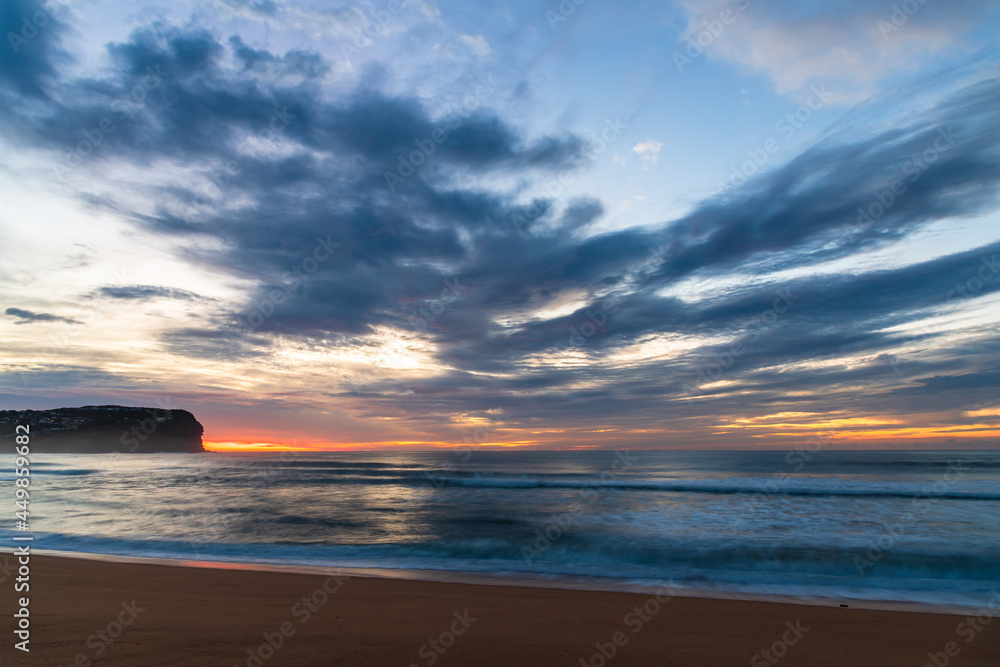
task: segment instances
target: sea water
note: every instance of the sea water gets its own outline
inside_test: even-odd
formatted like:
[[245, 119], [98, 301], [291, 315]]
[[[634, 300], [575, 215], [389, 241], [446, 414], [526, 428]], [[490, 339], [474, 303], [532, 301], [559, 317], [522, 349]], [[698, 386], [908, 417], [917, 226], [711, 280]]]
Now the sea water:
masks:
[[[1000, 586], [1000, 452], [860, 451], [621, 451], [444, 451], [424, 453], [266, 453], [32, 455], [30, 531], [34, 549], [212, 561], [472, 573], [591, 583], [596, 587], [661, 582], [693, 590], [843, 599], [900, 601], [978, 607]], [[14, 535], [13, 520], [0, 531], [4, 544]]]

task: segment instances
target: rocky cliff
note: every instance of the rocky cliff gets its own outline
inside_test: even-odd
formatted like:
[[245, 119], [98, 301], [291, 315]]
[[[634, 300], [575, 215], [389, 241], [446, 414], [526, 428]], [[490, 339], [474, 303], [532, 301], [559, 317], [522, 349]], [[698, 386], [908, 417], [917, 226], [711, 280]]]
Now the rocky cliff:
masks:
[[177, 409], [171, 410], [141, 407], [129, 407], [109, 405], [46, 410], [0, 411], [0, 440], [12, 445], [17, 424], [30, 426], [31, 451], [39, 453], [164, 452], [205, 452], [202, 443], [203, 427], [190, 412]]

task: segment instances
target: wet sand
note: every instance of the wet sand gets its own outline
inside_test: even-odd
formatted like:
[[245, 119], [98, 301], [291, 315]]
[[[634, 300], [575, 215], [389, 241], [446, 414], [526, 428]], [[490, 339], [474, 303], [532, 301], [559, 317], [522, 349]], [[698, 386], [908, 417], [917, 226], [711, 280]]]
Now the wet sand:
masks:
[[[665, 590], [660, 595], [423, 581], [115, 562], [37, 555], [31, 557], [31, 653], [15, 651], [10, 630], [0, 660], [2, 665], [161, 665], [246, 667], [342, 665], [376, 666], [471, 665], [481, 666], [622, 665], [783, 665], [931, 666], [933, 653], [939, 665], [1000, 665], [1000, 620], [985, 626], [957, 615], [672, 596]], [[11, 627], [16, 604], [11, 574], [6, 575], [0, 610]]]

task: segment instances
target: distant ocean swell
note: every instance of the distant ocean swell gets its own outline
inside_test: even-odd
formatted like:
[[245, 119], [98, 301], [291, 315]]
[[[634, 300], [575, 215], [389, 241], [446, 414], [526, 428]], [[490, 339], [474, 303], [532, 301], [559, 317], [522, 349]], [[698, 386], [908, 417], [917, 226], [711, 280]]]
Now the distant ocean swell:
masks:
[[128, 455], [106, 466], [103, 456], [58, 455], [39, 459], [32, 497], [37, 549], [187, 559], [370, 568], [482, 572], [493, 576], [582, 577], [606, 582], [672, 580], [686, 586], [748, 592], [965, 603], [1000, 585], [1000, 453], [820, 452], [797, 474], [781, 452], [638, 452], [626, 463], [613, 452], [536, 453], [479, 451], [468, 461], [449, 466], [450, 458], [443, 454]]
[[[500, 475], [480, 476], [472, 474], [463, 477], [456, 474], [442, 475], [434, 471], [416, 471], [403, 474], [374, 471], [370, 474], [359, 474], [356, 469], [340, 470], [333, 468], [322, 472], [339, 475], [335, 477], [320, 475], [314, 477], [303, 475], [295, 478], [303, 484], [333, 485], [444, 486], [453, 487], [509, 489], [557, 489], [580, 490], [595, 489], [673, 493], [752, 494], [767, 496], [819, 496], [932, 499], [962, 499], [992, 501], [1000, 501], [1000, 491], [942, 491], [943, 482], [921, 485], [898, 485], [837, 483], [821, 479], [800, 479], [791, 484], [782, 484], [769, 477], [694, 482], [686, 481], [604, 481], [599, 479], [584, 481], [530, 477], [508, 477]], [[35, 476], [76, 476], [96, 474], [105, 471], [79, 469], [75, 470], [51, 470], [39, 472]], [[245, 481], [248, 486], [278, 483], [278, 480], [256, 480], [251, 477]], [[206, 476], [190, 481], [178, 480], [178, 484], [200, 484], [206, 482]], [[222, 481], [229, 478], [221, 476], [208, 476], [207, 481]], [[0, 479], [14, 479], [11, 474]]]
[[[922, 484], [882, 482], [847, 482], [818, 477], [786, 477], [762, 476], [699, 481], [677, 480], [655, 481], [622, 480], [583, 475], [578, 479], [566, 479], [567, 475], [507, 475], [500, 473], [442, 473], [437, 470], [397, 470], [382, 468], [365, 471], [354, 468], [319, 468], [308, 466], [304, 474], [288, 467], [285, 479], [270, 479], [271, 483], [289, 483], [291, 479], [302, 484], [331, 485], [362, 485], [459, 487], [491, 489], [556, 489], [579, 490], [595, 489], [673, 493], [756, 494], [767, 496], [795, 495], [818, 496], [908, 498], [945, 498], [996, 501], [1000, 499], [1000, 489], [975, 491], [950, 491], [950, 482], [940, 480]], [[226, 475], [211, 475], [209, 481], [225, 481], [233, 479]], [[206, 481], [203, 476], [186, 483], [200, 484]], [[58, 474], [85, 474], [92, 471], [73, 471]], [[245, 482], [251, 486], [255, 480], [251, 475]], [[243, 470], [235, 467], [230, 472], [239, 474]], [[260, 479], [259, 484], [267, 484], [268, 480]]]

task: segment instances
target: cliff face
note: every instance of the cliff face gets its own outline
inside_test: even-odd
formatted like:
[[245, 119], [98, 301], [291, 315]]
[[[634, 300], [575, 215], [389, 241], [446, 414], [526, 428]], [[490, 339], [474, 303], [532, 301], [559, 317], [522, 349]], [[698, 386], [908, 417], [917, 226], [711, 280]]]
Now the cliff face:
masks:
[[183, 410], [170, 410], [116, 406], [85, 406], [50, 410], [0, 411], [0, 438], [5, 443], [14, 439], [16, 424], [30, 425], [31, 450], [38, 453], [163, 452], [205, 452], [202, 443], [203, 427], [190, 412]]

